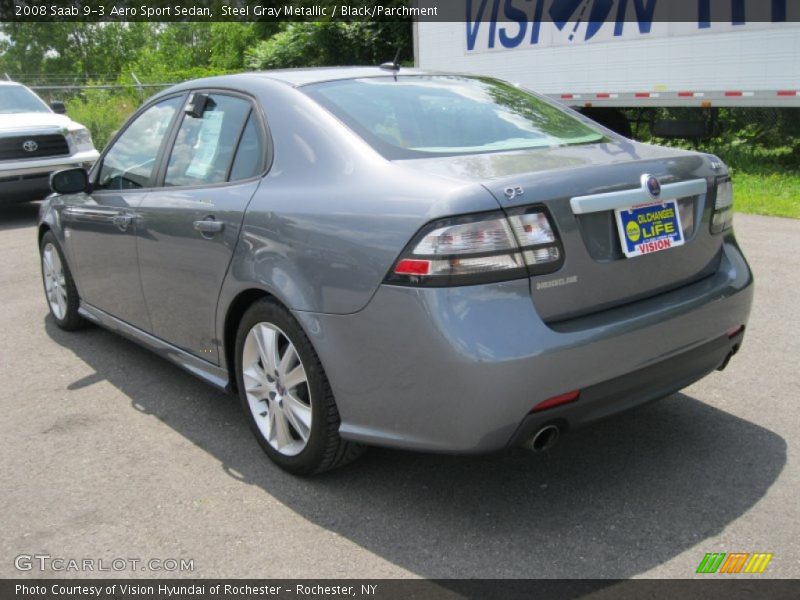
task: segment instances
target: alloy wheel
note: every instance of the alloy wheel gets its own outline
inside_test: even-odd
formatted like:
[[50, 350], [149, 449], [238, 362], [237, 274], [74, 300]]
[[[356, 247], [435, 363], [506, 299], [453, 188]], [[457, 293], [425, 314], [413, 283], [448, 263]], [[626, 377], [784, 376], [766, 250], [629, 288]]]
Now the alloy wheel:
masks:
[[42, 254], [42, 265], [44, 277], [46, 295], [51, 310], [54, 316], [60, 320], [64, 319], [67, 311], [67, 290], [64, 269], [58, 251], [52, 243], [47, 243], [44, 248]]
[[243, 381], [249, 408], [261, 433], [270, 446], [283, 455], [294, 456], [303, 451], [307, 444], [311, 432], [312, 420], [311, 396], [305, 367], [293, 343], [283, 331], [271, 323], [261, 322], [253, 326], [248, 333], [243, 346], [242, 361]]

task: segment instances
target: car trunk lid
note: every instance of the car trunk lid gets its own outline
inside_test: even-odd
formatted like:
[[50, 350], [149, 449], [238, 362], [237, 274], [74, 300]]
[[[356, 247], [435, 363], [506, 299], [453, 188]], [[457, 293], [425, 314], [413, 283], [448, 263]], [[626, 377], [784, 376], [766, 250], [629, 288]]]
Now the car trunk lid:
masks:
[[[477, 179], [490, 191], [505, 210], [512, 212], [526, 206], [545, 205], [560, 236], [565, 258], [563, 266], [556, 273], [531, 277], [531, 294], [538, 313], [546, 322], [557, 322], [637, 301], [698, 280], [714, 272], [718, 266], [721, 238], [709, 233], [710, 211], [714, 201], [716, 171], [712, 160], [705, 155], [660, 148], [629, 142], [610, 143], [537, 150], [408, 161], [427, 164], [418, 166], [454, 177]], [[659, 201], [676, 203], [664, 206], [677, 208], [684, 239], [683, 245], [631, 258], [624, 254], [614, 209], [654, 202], [643, 185], [643, 175], [654, 176], [663, 187]]]

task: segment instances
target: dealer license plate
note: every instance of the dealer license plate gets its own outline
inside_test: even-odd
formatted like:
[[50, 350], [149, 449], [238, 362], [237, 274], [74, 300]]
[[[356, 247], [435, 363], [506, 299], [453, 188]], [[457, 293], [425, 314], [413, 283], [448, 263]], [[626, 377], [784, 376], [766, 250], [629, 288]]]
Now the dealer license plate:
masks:
[[685, 244], [677, 201], [671, 200], [641, 205], [615, 210], [615, 214], [622, 250], [626, 257], [635, 257], [668, 249]]

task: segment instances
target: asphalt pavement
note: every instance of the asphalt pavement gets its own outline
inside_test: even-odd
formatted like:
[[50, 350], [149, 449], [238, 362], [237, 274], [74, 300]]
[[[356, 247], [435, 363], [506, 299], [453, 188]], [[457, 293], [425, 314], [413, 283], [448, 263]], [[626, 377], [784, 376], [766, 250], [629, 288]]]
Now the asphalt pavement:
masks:
[[[103, 576], [136, 577], [424, 577], [428, 578], [691, 577], [706, 552], [767, 552], [775, 555], [762, 577], [800, 578], [800, 221], [737, 214], [736, 232], [756, 275], [756, 301], [743, 348], [727, 368], [671, 397], [564, 437], [561, 444], [544, 456], [520, 451], [488, 457], [450, 457], [374, 449], [345, 469], [307, 480], [285, 474], [269, 462], [251, 436], [236, 398], [224, 395], [131, 342], [95, 327], [71, 334], [59, 330], [48, 315], [39, 273], [34, 204], [0, 209], [0, 329], [2, 333], [0, 405], [0, 577]], [[49, 555], [51, 559], [132, 560], [192, 560], [193, 571], [142, 571], [143, 563], [114, 572], [40, 571], [35, 560], [30, 571], [18, 571], [32, 555]]]

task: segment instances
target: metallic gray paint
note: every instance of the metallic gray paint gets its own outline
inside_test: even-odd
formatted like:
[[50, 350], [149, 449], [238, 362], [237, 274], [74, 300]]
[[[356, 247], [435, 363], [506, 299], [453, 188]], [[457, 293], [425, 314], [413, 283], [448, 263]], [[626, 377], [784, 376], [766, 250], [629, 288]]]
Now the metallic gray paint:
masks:
[[[747, 321], [752, 295], [751, 274], [732, 236], [710, 236], [708, 229], [714, 198], [712, 157], [635, 143], [608, 132], [611, 143], [512, 152], [389, 162], [295, 86], [349, 76], [386, 76], [382, 70], [361, 68], [234, 75], [184, 83], [155, 97], [151, 102], [180, 90], [211, 88], [248, 93], [263, 110], [274, 151], [268, 173], [256, 181], [199, 188], [49, 197], [41, 209], [41, 223], [56, 232], [76, 276], [83, 314], [133, 338], [217, 386], [228, 387], [229, 367], [224, 346], [226, 317], [239, 296], [257, 291], [270, 294], [294, 312], [317, 350], [336, 394], [343, 437], [377, 444], [442, 451], [483, 451], [503, 447], [535, 402], [649, 365], [704, 343]], [[539, 279], [578, 278], [573, 284], [539, 289], [528, 279], [486, 285], [439, 289], [386, 286], [381, 282], [404, 247], [421, 227], [436, 218], [544, 203], [553, 216], [567, 255], [562, 270]], [[609, 222], [573, 213], [570, 198], [639, 189], [642, 172], [653, 174], [665, 185], [703, 178], [710, 192], [694, 197], [695, 230], [685, 246], [637, 259], [597, 260], [586, 244], [608, 235]], [[222, 232], [204, 237], [192, 224], [210, 214], [226, 222]], [[125, 232], [111, 221], [119, 213], [135, 216]], [[509, 186], [521, 186], [525, 192], [509, 202], [502, 191]], [[95, 215], [68, 214], [64, 207], [102, 212]]]
[[[149, 192], [137, 207], [137, 245], [141, 284], [154, 335], [206, 360], [219, 361], [215, 322], [219, 292], [239, 239], [244, 212], [261, 180], [257, 180], [212, 188], [188, 189], [160, 189]], [[221, 232], [204, 234], [197, 231], [193, 223], [204, 218], [224, 224]]]
[[584, 388], [662, 361], [724, 335], [735, 323], [746, 323], [752, 299], [752, 276], [732, 237], [726, 242], [719, 272], [703, 281], [643, 301], [550, 328], [532, 309], [527, 281], [514, 281], [481, 286], [446, 288], [418, 288], [383, 286], [364, 312], [347, 316], [295, 313], [309, 335], [328, 373], [342, 419], [341, 436], [358, 441], [427, 451], [484, 452], [503, 448], [526, 415], [540, 400]]
[[[566, 261], [558, 276], [567, 277], [578, 275], [579, 279], [575, 285], [537, 290], [532, 284], [532, 297], [538, 313], [546, 322], [566, 319], [650, 296], [711, 274], [716, 267], [720, 248], [720, 237], [708, 235], [708, 224], [714, 200], [714, 173], [706, 156], [622, 141], [612, 150], [608, 145], [580, 147], [569, 153], [571, 159], [581, 158], [585, 166], [539, 173], [517, 173], [512, 170], [509, 163], [498, 161], [503, 166], [493, 171], [494, 177], [486, 180], [486, 185], [505, 208], [541, 202], [550, 209], [561, 235]], [[608, 260], [596, 259], [593, 254], [604, 254], [603, 249], [613, 246], [618, 254], [612, 212], [575, 214], [571, 204], [572, 198], [641, 190], [641, 173], [653, 173], [667, 189], [677, 183], [706, 179], [710, 192], [694, 197], [695, 227], [688, 243], [665, 252], [649, 255], [646, 260], [625, 259], [620, 255]], [[506, 200], [503, 191], [508, 185], [521, 185], [527, 192], [513, 201]], [[605, 164], [602, 156], [615, 156]], [[619, 156], [627, 156], [628, 160], [620, 163]]]
[[[633, 189], [571, 198], [570, 205], [574, 215], [587, 214], [625, 208], [635, 205], [654, 201], [652, 197], [643, 189]], [[708, 182], [704, 179], [696, 179], [664, 185], [658, 198], [663, 201], [693, 196], [703, 195], [707, 192]]]
[[[61, 217], [64, 226], [68, 226], [70, 237], [66, 244], [69, 249], [72, 271], [76, 274], [77, 284], [82, 299], [102, 310], [113, 312], [117, 318], [146, 331], [152, 330], [142, 290], [137, 259], [137, 223], [134, 210], [143, 198], [143, 191], [126, 191], [114, 192], [106, 191], [90, 195], [80, 194], [63, 198], [70, 203], [63, 210]], [[128, 216], [131, 220], [127, 225], [116, 222], [119, 218]]]
[[228, 371], [190, 354], [115, 317], [82, 301], [79, 310], [79, 314], [88, 320], [94, 323], [121, 335], [145, 347], [217, 388], [223, 391], [229, 391]]

